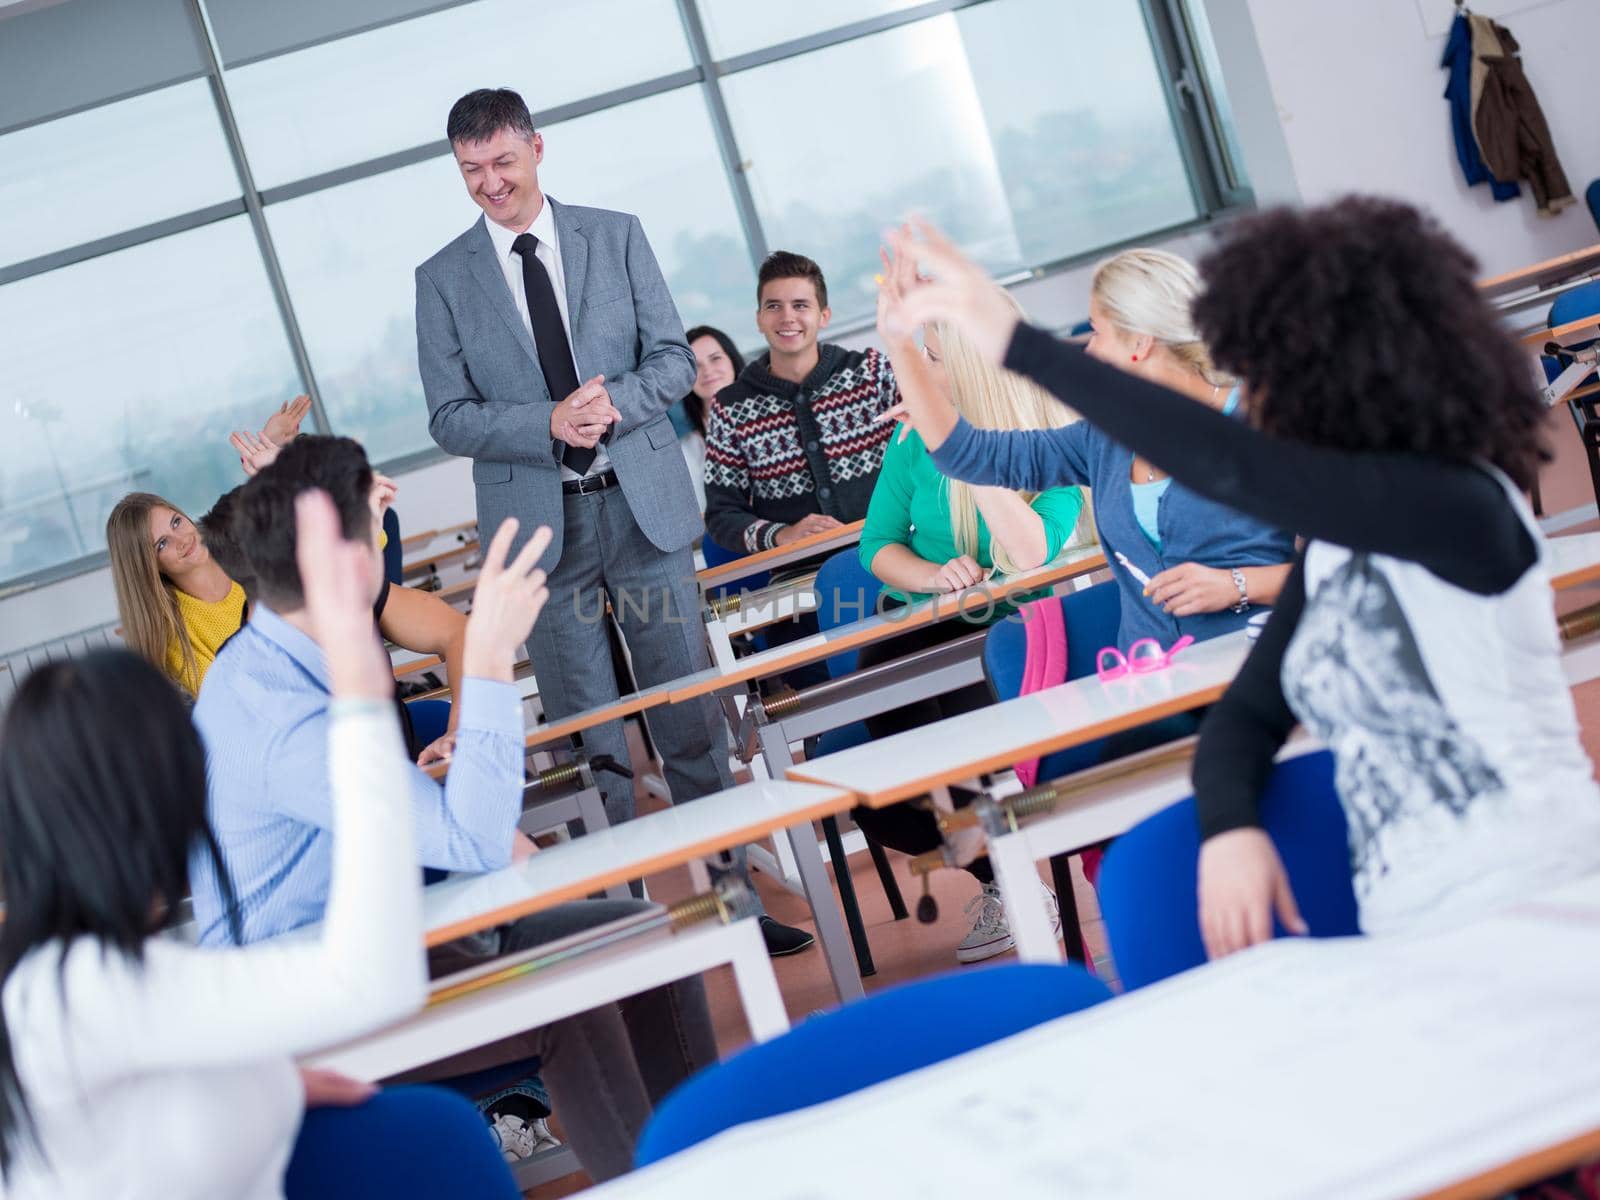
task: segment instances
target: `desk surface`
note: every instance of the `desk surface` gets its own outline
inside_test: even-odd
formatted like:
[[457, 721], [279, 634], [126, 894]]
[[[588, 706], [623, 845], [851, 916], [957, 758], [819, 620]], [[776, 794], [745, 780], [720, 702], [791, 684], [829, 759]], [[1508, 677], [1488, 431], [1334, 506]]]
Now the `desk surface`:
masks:
[[1600, 532], [1590, 532], [1548, 538], [1548, 567], [1553, 588], [1559, 591], [1600, 580]]
[[1189, 646], [1167, 670], [1102, 682], [1093, 675], [790, 767], [788, 778], [848, 789], [869, 807], [881, 807], [1027, 759], [1047, 754], [1214, 702], [1231, 682], [1249, 651], [1248, 637], [1241, 632]]
[[833, 655], [889, 638], [918, 627], [956, 617], [965, 612], [983, 612], [1004, 599], [1026, 593], [1046, 590], [1062, 582], [1105, 567], [1105, 557], [1097, 546], [1070, 550], [1044, 566], [1011, 576], [997, 577], [966, 591], [938, 596], [924, 602], [839, 626], [818, 634], [738, 659], [724, 668], [715, 667], [681, 679], [671, 685], [670, 700], [674, 702], [739, 687], [751, 680], [776, 676], [795, 667], [821, 661]]
[[760, 571], [767, 571], [820, 554], [840, 549], [858, 542], [864, 521], [858, 521], [798, 540], [787, 545], [776, 547], [698, 571], [695, 578], [703, 589], [730, 582]]
[[1600, 245], [1594, 245], [1504, 274], [1480, 280], [1477, 285], [1486, 299], [1496, 300], [1524, 289], [1536, 289], [1565, 281], [1589, 271], [1600, 270]]
[[434, 945], [536, 912], [766, 836], [772, 832], [851, 808], [853, 798], [843, 789], [762, 779], [558, 844], [502, 871], [449, 879], [424, 890], [424, 920], [428, 945]]
[[[1433, 1193], [1487, 1196], [1553, 1171], [1600, 1147], [1600, 1022], [1593, 1019], [1600, 986], [1600, 876], [1444, 934], [1381, 939], [1281, 940], [829, 1103], [742, 1127], [588, 1193], [597, 1200], [713, 1194], [730, 1179], [763, 1178], [767, 1200], [852, 1195], [927, 1200], [931, 1196], [1005, 1196], [1009, 1200], [1118, 1200], [1162, 1196], [1262, 1196], [1382, 1200]], [[825, 1153], [794, 1154], [796, 1146], [827, 1148]]]

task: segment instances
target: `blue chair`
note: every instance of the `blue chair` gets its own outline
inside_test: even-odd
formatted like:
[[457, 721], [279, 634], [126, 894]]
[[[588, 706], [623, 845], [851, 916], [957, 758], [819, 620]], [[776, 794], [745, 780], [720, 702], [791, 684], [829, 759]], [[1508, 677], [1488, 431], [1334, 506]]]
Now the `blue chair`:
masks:
[[1589, 184], [1585, 192], [1585, 200], [1597, 227], [1600, 228], [1600, 178]]
[[401, 531], [399, 519], [395, 511], [392, 507], [384, 512], [382, 527], [387, 538], [383, 551], [384, 573], [387, 580], [393, 586], [401, 586], [403, 581], [403, 555]]
[[406, 715], [410, 723], [412, 736], [418, 753], [440, 737], [446, 732], [451, 712], [451, 703], [446, 700], [414, 700], [405, 704]]
[[[1115, 840], [1106, 854], [1098, 885], [1099, 902], [1116, 970], [1125, 990], [1139, 988], [1206, 962], [1199, 926], [1196, 894], [1199, 835], [1194, 802], [1191, 797], [1149, 818]], [[1288, 760], [1275, 766], [1261, 800], [1261, 818], [1284, 863], [1300, 911], [1314, 937], [1330, 937], [1360, 933], [1351, 878], [1346, 820], [1334, 786], [1332, 755], [1324, 750]]]
[[640, 1139], [635, 1165], [643, 1167], [694, 1145], [730, 1127], [822, 1103], [968, 1051], [1111, 998], [1108, 987], [1076, 966], [1009, 964], [943, 975], [888, 989], [828, 1013], [808, 1019], [783, 1036], [749, 1048], [681, 1084], [659, 1106]]
[[402, 1086], [384, 1089], [364, 1103], [353, 1107], [319, 1107], [306, 1112], [284, 1179], [285, 1200], [402, 1200], [466, 1195], [489, 1200], [518, 1200], [521, 1194], [478, 1109], [454, 1093], [437, 1087]]
[[[1597, 409], [1600, 394], [1579, 395], [1586, 389], [1581, 387], [1568, 396], [1566, 402], [1585, 450], [1596, 499], [1600, 503], [1600, 413]], [[1551, 328], [1581, 320], [1600, 312], [1600, 281], [1592, 281], [1561, 294], [1553, 303], [1547, 319]], [[1565, 366], [1563, 361], [1546, 355], [1541, 359], [1547, 380], [1553, 381]], [[1600, 181], [1596, 181], [1588, 191], [1591, 207], [1600, 204]], [[1536, 488], [1535, 493], [1535, 512], [1541, 511]], [[1594, 379], [1585, 382], [1593, 385]]]

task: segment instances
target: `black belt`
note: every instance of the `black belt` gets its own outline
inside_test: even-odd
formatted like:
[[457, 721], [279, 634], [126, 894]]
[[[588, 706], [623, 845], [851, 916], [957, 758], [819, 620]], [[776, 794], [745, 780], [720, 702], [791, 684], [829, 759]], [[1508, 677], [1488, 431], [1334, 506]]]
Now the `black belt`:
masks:
[[616, 485], [618, 481], [614, 469], [608, 469], [602, 472], [575, 480], [562, 481], [562, 490], [565, 495], [585, 495], [604, 490]]

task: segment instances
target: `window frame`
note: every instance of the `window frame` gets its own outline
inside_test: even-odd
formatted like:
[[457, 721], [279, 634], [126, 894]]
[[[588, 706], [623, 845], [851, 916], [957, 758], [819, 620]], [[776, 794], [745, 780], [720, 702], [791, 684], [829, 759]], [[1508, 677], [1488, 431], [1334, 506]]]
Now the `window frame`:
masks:
[[[226, 73], [257, 58], [224, 63], [205, 0], [187, 0], [208, 83], [241, 184], [238, 197], [0, 268], [0, 286], [238, 215], [248, 215], [303, 390], [313, 398], [308, 425], [318, 433], [334, 432], [323, 406], [315, 371], [264, 213], [268, 206], [449, 153], [448, 144], [441, 139], [263, 190], [257, 188], [229, 96]], [[1082, 266], [1126, 246], [1202, 229], [1255, 205], [1254, 194], [1227, 150], [1222, 126], [1225, 101], [1203, 67], [1193, 8], [1183, 0], [1139, 0], [1154, 52], [1158, 75], [1198, 214], [1192, 221], [1143, 233], [1131, 241], [1029, 266], [997, 280], [1004, 285], [1039, 279]], [[932, 0], [722, 59], [712, 54], [698, 0], [674, 0], [691, 55], [691, 67], [534, 113], [536, 125], [552, 124], [694, 84], [700, 87], [753, 269], [770, 250], [720, 84], [731, 75], [935, 17], [1005, 0]], [[109, 559], [103, 552], [64, 561], [46, 569], [0, 581], [0, 599], [104, 567]], [[473, 1], [441, 0], [407, 16], [293, 44], [279, 53], [290, 53]], [[374, 464], [391, 475], [435, 464], [450, 457], [434, 446]], [[870, 318], [831, 326], [832, 336], [851, 336], [872, 328]]]

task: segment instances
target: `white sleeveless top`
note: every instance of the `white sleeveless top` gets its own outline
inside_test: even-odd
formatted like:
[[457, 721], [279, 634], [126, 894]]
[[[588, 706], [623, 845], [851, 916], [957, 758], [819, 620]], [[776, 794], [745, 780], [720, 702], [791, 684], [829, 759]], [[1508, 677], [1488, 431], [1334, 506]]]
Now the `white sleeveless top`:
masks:
[[1291, 710], [1335, 753], [1337, 789], [1348, 820], [1354, 886], [1364, 933], [1373, 934], [1455, 921], [1600, 868], [1600, 788], [1582, 744], [1568, 683], [1563, 673], [1543, 537], [1519, 492], [1495, 472], [1539, 548], [1539, 560], [1505, 593], [1483, 597], [1445, 582], [1417, 563], [1315, 541], [1308, 546], [1305, 565], [1306, 607], [1283, 659], [1281, 682]]

